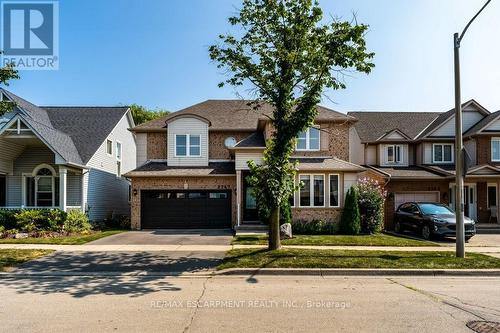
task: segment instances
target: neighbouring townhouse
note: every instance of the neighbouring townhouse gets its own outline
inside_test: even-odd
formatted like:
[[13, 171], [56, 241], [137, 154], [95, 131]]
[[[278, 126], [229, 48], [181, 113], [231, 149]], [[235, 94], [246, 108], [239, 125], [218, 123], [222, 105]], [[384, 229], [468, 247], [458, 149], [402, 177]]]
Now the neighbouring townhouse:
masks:
[[[419, 112], [349, 112], [348, 115], [356, 118], [350, 138], [351, 155], [350, 161], [368, 168], [370, 176], [384, 182], [388, 193], [385, 210], [386, 228], [391, 229], [394, 212], [400, 204], [409, 201], [424, 201], [445, 203], [454, 209], [455, 189], [455, 124], [454, 109], [443, 113]], [[497, 222], [500, 173], [500, 112], [491, 113], [475, 101], [471, 100], [463, 104], [463, 117], [464, 147], [470, 159], [469, 167], [464, 186], [465, 215], [481, 223]]]
[[91, 220], [100, 220], [120, 215], [128, 215], [130, 211], [129, 182], [122, 174], [136, 167], [136, 144], [134, 134], [127, 130], [135, 125], [128, 107], [85, 107], [37, 106], [4, 89], [0, 89], [0, 99], [13, 102], [15, 106], [12, 111], [0, 117], [0, 209], [31, 208], [35, 209], [58, 208], [67, 211], [71, 209], [80, 209], [87, 212]]
[[[195, 228], [240, 227], [258, 221], [256, 204], [252, 189], [246, 180], [249, 173], [247, 161], [261, 162], [265, 143], [272, 133], [270, 120], [271, 108], [265, 103], [256, 111], [244, 100], [208, 100], [133, 128], [137, 141], [137, 168], [125, 175], [132, 180], [132, 227], [137, 229], [160, 228]], [[313, 126], [299, 135], [293, 159], [298, 161], [298, 173], [296, 181], [302, 181], [305, 186], [291, 198], [293, 219], [323, 219], [329, 221], [338, 221], [346, 192], [366, 169], [362, 166], [349, 162], [350, 150], [349, 137], [356, 119], [351, 116], [318, 106], [318, 115]]]
[[[246, 178], [249, 174], [247, 160], [261, 162], [265, 143], [273, 131], [268, 115], [272, 112], [266, 103], [256, 110], [242, 100], [209, 100], [131, 129], [137, 137], [137, 168], [125, 175], [132, 180], [132, 228], [180, 228], [241, 227], [258, 221], [256, 202]], [[400, 204], [409, 201], [441, 202], [454, 207], [454, 139], [454, 110], [442, 112], [352, 112], [344, 114], [319, 106], [319, 113], [312, 128], [299, 134], [293, 159], [299, 162], [296, 182], [302, 181], [304, 186], [291, 200], [293, 220], [321, 219], [334, 222], [339, 220], [346, 191], [361, 177], [371, 177], [384, 185], [388, 193], [385, 210], [386, 229], [391, 229], [394, 212]], [[465, 181], [465, 214], [479, 222], [497, 222], [500, 179], [500, 112], [491, 113], [472, 99], [463, 105], [464, 145], [470, 159], [470, 166]]]

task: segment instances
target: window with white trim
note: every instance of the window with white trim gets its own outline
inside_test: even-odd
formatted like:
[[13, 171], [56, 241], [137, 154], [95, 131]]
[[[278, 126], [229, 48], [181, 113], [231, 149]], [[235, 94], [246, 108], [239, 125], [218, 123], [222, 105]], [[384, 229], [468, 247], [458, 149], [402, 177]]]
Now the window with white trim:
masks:
[[121, 143], [117, 141], [116, 144], [116, 159], [120, 161], [121, 161], [122, 155], [122, 147]]
[[106, 141], [106, 152], [108, 155], [112, 155], [112, 150], [113, 144], [112, 140], [108, 139]]
[[498, 162], [500, 162], [500, 138], [491, 138], [491, 161]]
[[433, 163], [453, 163], [454, 159], [453, 152], [453, 144], [433, 144]]
[[324, 199], [325, 195], [325, 188], [324, 175], [299, 175], [299, 179], [304, 185], [300, 190], [299, 207], [324, 207], [325, 205]]
[[397, 164], [402, 163], [402, 146], [400, 145], [386, 145], [385, 148], [385, 152], [386, 162], [389, 163]]
[[320, 150], [320, 131], [319, 127], [311, 127], [304, 131], [300, 132], [297, 138], [296, 150], [311, 151], [315, 151]]
[[339, 202], [340, 197], [339, 192], [340, 194], [339, 187], [339, 175], [337, 174], [330, 174], [329, 177], [329, 206], [332, 207], [340, 207], [340, 200]]
[[179, 134], [175, 136], [175, 156], [185, 156], [187, 157], [192, 156], [197, 157], [201, 156], [201, 142], [200, 135], [193, 135], [187, 134], [179, 135]]

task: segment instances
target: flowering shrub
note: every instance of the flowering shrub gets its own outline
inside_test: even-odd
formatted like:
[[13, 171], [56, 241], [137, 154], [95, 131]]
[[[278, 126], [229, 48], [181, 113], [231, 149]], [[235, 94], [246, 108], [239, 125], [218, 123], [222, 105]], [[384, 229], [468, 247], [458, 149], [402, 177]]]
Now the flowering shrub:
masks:
[[388, 192], [377, 181], [369, 178], [363, 178], [358, 181], [356, 186], [358, 194], [358, 202], [361, 218], [361, 233], [375, 233], [381, 231], [384, 219], [384, 202]]

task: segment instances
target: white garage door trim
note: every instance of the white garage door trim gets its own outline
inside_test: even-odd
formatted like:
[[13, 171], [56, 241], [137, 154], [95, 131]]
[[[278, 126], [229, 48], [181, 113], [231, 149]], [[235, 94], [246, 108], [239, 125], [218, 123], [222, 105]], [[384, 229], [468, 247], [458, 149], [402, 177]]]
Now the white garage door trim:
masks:
[[422, 201], [429, 202], [440, 202], [440, 191], [410, 191], [408, 192], [396, 192], [394, 195], [394, 205], [395, 203], [394, 211], [398, 208], [400, 204], [407, 202], [424, 202]]

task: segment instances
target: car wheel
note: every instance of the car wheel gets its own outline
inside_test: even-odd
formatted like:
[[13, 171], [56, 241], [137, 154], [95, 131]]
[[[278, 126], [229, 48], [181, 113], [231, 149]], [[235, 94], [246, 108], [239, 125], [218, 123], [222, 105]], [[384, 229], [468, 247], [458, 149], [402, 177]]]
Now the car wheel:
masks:
[[399, 221], [396, 221], [394, 227], [394, 231], [397, 233], [402, 233], [403, 230], [401, 225]]
[[432, 236], [432, 233], [430, 228], [429, 225], [424, 225], [421, 230], [421, 234], [422, 238], [426, 240], [430, 240]]
[[465, 237], [465, 242], [467, 242], [467, 244], [472, 237]]

